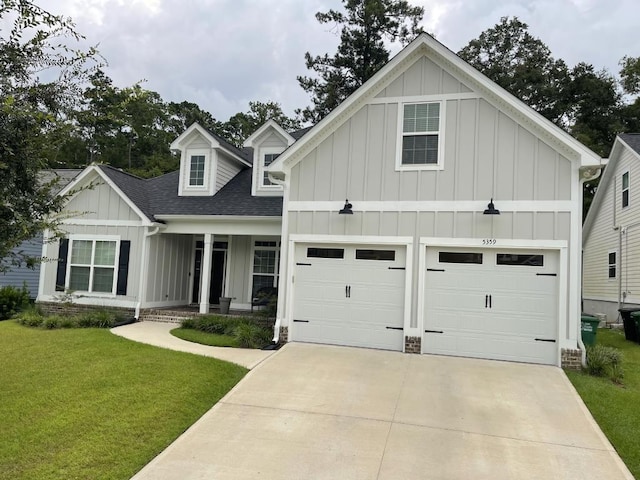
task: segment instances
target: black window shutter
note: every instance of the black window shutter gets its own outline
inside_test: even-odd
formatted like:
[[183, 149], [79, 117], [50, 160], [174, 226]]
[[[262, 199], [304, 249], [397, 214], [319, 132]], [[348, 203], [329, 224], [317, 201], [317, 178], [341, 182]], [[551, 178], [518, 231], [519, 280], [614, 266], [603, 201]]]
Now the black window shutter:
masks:
[[69, 240], [65, 238], [60, 240], [56, 278], [55, 291], [64, 291], [65, 288], [66, 276], [67, 258], [68, 254]]
[[118, 274], [116, 290], [116, 295], [126, 295], [127, 290], [128, 268], [129, 264], [130, 248], [130, 240], [125, 240], [120, 242], [120, 253], [118, 265]]

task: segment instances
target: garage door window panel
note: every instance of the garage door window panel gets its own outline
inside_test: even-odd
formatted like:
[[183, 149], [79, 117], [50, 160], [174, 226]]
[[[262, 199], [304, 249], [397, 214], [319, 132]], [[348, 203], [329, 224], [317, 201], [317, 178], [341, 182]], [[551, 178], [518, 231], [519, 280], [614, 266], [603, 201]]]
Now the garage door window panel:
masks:
[[469, 264], [483, 264], [483, 253], [465, 252], [439, 252], [439, 262], [442, 263]]
[[344, 259], [344, 249], [332, 248], [318, 248], [312, 247], [307, 249], [307, 258], [316, 258], [339, 259]]
[[497, 265], [516, 266], [529, 266], [540, 267], [544, 266], [544, 255], [518, 254], [503, 254], [499, 253], [496, 256]]
[[395, 261], [395, 250], [387, 250], [365, 249], [356, 249], [356, 259], [359, 260], [389, 261]]

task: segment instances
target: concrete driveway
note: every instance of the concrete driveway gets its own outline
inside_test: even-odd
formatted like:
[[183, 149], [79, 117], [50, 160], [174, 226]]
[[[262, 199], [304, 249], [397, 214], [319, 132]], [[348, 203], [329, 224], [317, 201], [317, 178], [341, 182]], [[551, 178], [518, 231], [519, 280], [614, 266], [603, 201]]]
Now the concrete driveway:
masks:
[[465, 479], [633, 479], [607, 440], [606, 440], [560, 368], [450, 357], [412, 355], [374, 350], [293, 343], [287, 345], [252, 371], [221, 401], [133, 479], [196, 479]]

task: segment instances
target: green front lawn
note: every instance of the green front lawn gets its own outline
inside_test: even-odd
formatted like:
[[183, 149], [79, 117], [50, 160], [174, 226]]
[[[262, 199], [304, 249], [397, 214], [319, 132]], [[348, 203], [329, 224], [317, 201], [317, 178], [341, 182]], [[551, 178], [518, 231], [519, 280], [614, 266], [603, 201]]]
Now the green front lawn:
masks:
[[162, 349], [129, 341], [102, 329], [41, 330], [22, 326], [13, 321], [0, 321], [0, 479], [128, 479], [167, 446], [231, 389], [247, 372], [245, 368], [214, 359]]
[[623, 353], [622, 365], [624, 370], [623, 386], [617, 385], [607, 378], [598, 378], [579, 372], [567, 371], [568, 376], [603, 431], [618, 452], [625, 463], [635, 477], [640, 479], [640, 441], [638, 436], [640, 432], [640, 345], [625, 340], [624, 332], [615, 330], [599, 329], [596, 337], [597, 343], [617, 348]]
[[234, 347], [238, 348], [240, 345], [238, 339], [234, 336], [223, 334], [209, 333], [189, 328], [181, 328], [172, 329], [170, 333], [176, 337], [188, 341], [209, 346], [226, 347]]

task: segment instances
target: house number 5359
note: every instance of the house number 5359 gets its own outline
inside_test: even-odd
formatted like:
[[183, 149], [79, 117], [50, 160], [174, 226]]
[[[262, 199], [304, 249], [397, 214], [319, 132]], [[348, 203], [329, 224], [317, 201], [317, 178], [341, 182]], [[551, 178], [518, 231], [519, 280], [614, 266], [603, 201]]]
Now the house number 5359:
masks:
[[483, 239], [482, 241], [482, 245], [494, 245], [497, 243], [496, 239]]

